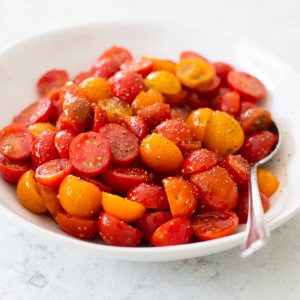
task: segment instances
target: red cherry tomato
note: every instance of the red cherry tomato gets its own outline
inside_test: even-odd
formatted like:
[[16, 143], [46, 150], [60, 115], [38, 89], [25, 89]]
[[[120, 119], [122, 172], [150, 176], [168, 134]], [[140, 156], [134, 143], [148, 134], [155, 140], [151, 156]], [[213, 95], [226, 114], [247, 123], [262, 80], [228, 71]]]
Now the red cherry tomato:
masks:
[[43, 99], [33, 103], [23, 110], [16, 116], [13, 119], [13, 123], [18, 123], [23, 125], [26, 126], [39, 122], [49, 122], [52, 116], [53, 110], [53, 105], [50, 99], [46, 98]]
[[137, 115], [143, 119], [144, 119], [150, 129], [154, 128], [158, 125], [163, 121], [171, 118], [170, 106], [168, 104], [164, 103], [156, 103], [145, 107], [137, 112]]
[[190, 181], [197, 186], [200, 196], [203, 202], [208, 205], [213, 209], [218, 211], [229, 210], [233, 209], [236, 205], [238, 200], [238, 191], [237, 184], [233, 180], [230, 174], [223, 167], [216, 166], [206, 171], [192, 174]]
[[128, 164], [134, 161], [137, 157], [139, 153], [139, 149], [138, 140], [135, 135], [125, 128], [117, 124], [108, 124], [101, 128], [99, 132], [102, 137], [107, 139], [111, 147], [113, 161], [117, 164], [122, 164], [120, 165]]
[[55, 134], [54, 141], [55, 146], [59, 154], [62, 159], [68, 159], [69, 157], [69, 150], [70, 144], [74, 138], [74, 135], [69, 132], [64, 130], [65, 131], [59, 131]]
[[196, 92], [201, 96], [215, 96], [218, 92], [218, 90], [221, 84], [221, 80], [219, 76], [215, 75], [217, 76], [214, 76], [213, 80], [209, 85], [205, 86], [205, 85], [200, 88], [197, 88]]
[[90, 69], [89, 71], [78, 73], [80, 74], [76, 75], [74, 79], [73, 78], [73, 82], [76, 84], [79, 84], [86, 79], [92, 77], [94, 77], [93, 73]]
[[68, 81], [69, 77], [66, 71], [64, 70], [50, 70], [40, 77], [40, 78], [37, 83], [37, 89], [40, 95], [43, 96], [45, 95], [53, 89], [61, 87]]
[[87, 181], [97, 186], [101, 191], [109, 193], [112, 193], [112, 188], [108, 186], [101, 182], [99, 178], [94, 178], [82, 175], [75, 172], [75, 175], [79, 177], [83, 180]]
[[191, 112], [191, 111], [190, 107], [186, 105], [187, 106], [172, 106], [171, 111], [171, 118], [174, 119], [180, 118], [184, 120], [187, 120], [188, 117]]
[[102, 175], [102, 180], [116, 192], [121, 194], [126, 195], [130, 189], [142, 183], [147, 183], [149, 177], [147, 171], [139, 167], [131, 167], [133, 166], [122, 167], [110, 166]]
[[159, 227], [163, 224], [172, 219], [172, 216], [170, 212], [166, 211], [164, 212], [156, 212], [145, 214], [138, 222], [137, 220], [136, 227], [142, 232], [143, 236], [143, 240], [148, 243], [149, 242], [150, 242], [151, 237], [157, 228]]
[[262, 131], [253, 134], [246, 138], [242, 147], [240, 150], [241, 155], [249, 161], [249, 162], [253, 163], [257, 162], [267, 156], [271, 151], [276, 144], [278, 140], [278, 136], [268, 131]]
[[248, 109], [253, 108], [257, 107], [256, 106], [253, 102], [246, 101], [242, 101], [241, 104], [240, 114], [241, 114], [245, 113]]
[[129, 190], [128, 195], [127, 193], [127, 198], [131, 200], [136, 201], [144, 205], [146, 208], [158, 210], [167, 210], [169, 209], [169, 205], [167, 197], [165, 192], [163, 188], [154, 184], [142, 183], [138, 185]]
[[185, 100], [185, 103], [189, 105], [192, 108], [197, 109], [195, 108], [200, 108], [209, 107], [210, 105], [210, 101], [207, 99], [202, 97], [202, 99], [200, 96], [193, 92], [189, 92]]
[[216, 73], [219, 77], [221, 80], [222, 85], [226, 84], [227, 82], [227, 76], [232, 70], [233, 72], [233, 67], [230, 65], [224, 62], [217, 62], [213, 63], [214, 68], [215, 66]]
[[183, 218], [174, 218], [158, 227], [153, 234], [151, 238], [151, 243], [155, 246], [167, 246], [184, 244], [188, 243], [192, 235], [191, 221], [187, 219]]
[[237, 92], [233, 91], [227, 91], [229, 92], [225, 92], [221, 97], [220, 96], [217, 105], [217, 109], [221, 111], [225, 112], [231, 115], [236, 116], [239, 114], [240, 110], [240, 96]]
[[3, 128], [0, 132], [0, 153], [4, 155], [7, 158], [11, 160], [19, 160], [29, 157], [33, 141], [33, 137], [29, 130], [25, 127], [19, 124], [13, 124]]
[[74, 136], [80, 133], [82, 133], [83, 130], [79, 128], [75, 128], [74, 124], [70, 121], [64, 112], [59, 116], [59, 117], [56, 123], [56, 130], [59, 131], [66, 131], [73, 135]]
[[3, 178], [7, 181], [13, 183], [17, 183], [20, 178], [24, 173], [33, 168], [32, 164], [31, 164], [30, 160], [25, 160], [13, 162], [1, 156], [0, 161], [0, 173]]
[[202, 148], [202, 144], [201, 141], [192, 141], [190, 142], [182, 142], [177, 145], [181, 151], [184, 155], [188, 154], [192, 151], [200, 150]]
[[96, 132], [99, 132], [100, 128], [104, 126], [104, 125], [108, 123], [108, 119], [107, 118], [106, 113], [101, 107], [94, 103], [91, 106], [94, 112], [93, 123], [92, 130]]
[[109, 79], [111, 77], [120, 70], [120, 64], [116, 61], [114, 59], [108, 58], [107, 58], [99, 60], [92, 68], [92, 72], [91, 70], [92, 76], [90, 77], [101, 77], [105, 79]]
[[121, 47], [115, 46], [114, 46], [110, 48], [103, 53], [102, 54], [99, 58], [99, 60], [106, 58], [109, 58], [114, 60], [120, 64], [118, 65], [120, 65], [126, 61], [132, 59], [132, 56], [130, 52], [126, 49]]
[[198, 172], [202, 172], [207, 170], [211, 168], [220, 162], [221, 160], [220, 156], [213, 152], [206, 149], [201, 149], [199, 150], [193, 151], [188, 154], [185, 158], [183, 163], [182, 172], [185, 174], [190, 174]]
[[98, 233], [98, 229], [97, 222], [96, 220], [88, 220], [66, 215], [62, 213], [58, 213], [55, 219], [60, 228], [65, 232], [75, 237], [82, 239], [92, 239], [96, 237]]
[[37, 167], [51, 160], [56, 159], [60, 157], [54, 143], [55, 132], [45, 132], [37, 136], [33, 142], [31, 150], [31, 158], [34, 166]]
[[121, 117], [118, 121], [119, 124], [127, 129], [135, 135], [138, 139], [140, 141], [147, 136], [148, 132], [148, 129], [146, 124], [144, 120], [141, 118], [137, 116], [123, 116], [125, 117]]
[[99, 174], [103, 172], [109, 165], [112, 159], [111, 147], [109, 141], [104, 137], [98, 133], [92, 131], [77, 135], [73, 140], [70, 145], [69, 154], [71, 163], [75, 170], [76, 170], [81, 174], [88, 176], [94, 176]]
[[187, 51], [189, 50], [181, 52], [180, 56], [180, 60], [185, 59], [185, 58], [196, 57], [201, 59], [205, 61], [208, 61], [205, 57], [193, 51]]
[[233, 233], [238, 226], [239, 220], [237, 216], [234, 212], [230, 211], [224, 212], [226, 211], [204, 211], [197, 215], [192, 219], [192, 226], [193, 230], [197, 237], [203, 240], [210, 240], [219, 238], [227, 236]]
[[66, 176], [71, 174], [72, 170], [72, 166], [70, 162], [68, 160], [64, 159], [55, 159], [50, 161], [49, 161], [41, 165], [36, 169], [35, 174], [36, 181], [47, 186], [54, 187], [58, 187], [64, 178]]
[[126, 71], [133, 71], [139, 74], [144, 77], [145, 77], [152, 71], [153, 67], [153, 61], [149, 59], [144, 57], [139, 60], [128, 60], [124, 62], [121, 66], [121, 70]]
[[141, 231], [110, 215], [106, 213], [102, 212], [99, 217], [98, 222], [98, 229], [101, 236], [103, 240], [106, 244], [116, 246], [133, 247], [138, 245], [141, 241], [142, 235]]
[[56, 123], [58, 120], [60, 115], [62, 114], [63, 110], [62, 105], [59, 99], [57, 100], [52, 101], [53, 110], [51, 120], [50, 118], [50, 123], [56, 124]]
[[254, 102], [256, 102], [265, 98], [267, 92], [265, 87], [261, 81], [256, 78], [255, 77], [243, 72], [239, 72], [233, 71], [228, 74], [227, 79], [228, 84], [232, 89], [237, 91], [241, 96], [243, 100]]

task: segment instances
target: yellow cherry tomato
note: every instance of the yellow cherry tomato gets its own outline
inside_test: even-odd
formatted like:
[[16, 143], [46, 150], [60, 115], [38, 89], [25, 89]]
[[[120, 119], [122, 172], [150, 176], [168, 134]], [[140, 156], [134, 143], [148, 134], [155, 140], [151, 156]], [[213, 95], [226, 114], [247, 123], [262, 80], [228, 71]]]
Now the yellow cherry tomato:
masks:
[[102, 193], [97, 186], [78, 177], [72, 175], [68, 175], [63, 181], [60, 186], [58, 196], [60, 203], [67, 213], [75, 217], [88, 218], [93, 216], [99, 212], [102, 206], [101, 201], [102, 197]]
[[18, 198], [23, 206], [32, 212], [39, 214], [42, 214], [48, 211], [41, 196], [38, 192], [37, 188], [37, 184], [34, 178], [34, 170], [30, 170], [28, 171], [22, 175], [18, 182], [17, 187], [17, 194]]
[[182, 84], [188, 87], [193, 88], [198, 88], [206, 85], [212, 81], [215, 75], [215, 68], [208, 62], [196, 57], [191, 57], [180, 60], [176, 67], [176, 75], [180, 80]]
[[92, 102], [96, 103], [100, 100], [106, 99], [110, 97], [111, 95], [110, 87], [108, 83], [104, 78], [94, 77], [90, 77], [81, 82], [80, 86], [85, 92], [88, 99]]
[[32, 134], [35, 139], [39, 134], [40, 134], [47, 131], [55, 131], [55, 129], [56, 129], [54, 125], [50, 123], [34, 123], [28, 127], [28, 129]]
[[160, 92], [153, 89], [149, 89], [148, 91], [144, 91], [140, 92], [132, 103], [131, 106], [133, 110], [134, 114], [135, 113], [140, 110], [147, 106], [157, 103], [164, 103], [164, 97]]
[[267, 196], [269, 197], [273, 195], [275, 193], [279, 186], [279, 181], [275, 175], [271, 172], [267, 170], [262, 168], [258, 168], [257, 173], [258, 185], [260, 193], [261, 192]]
[[182, 164], [183, 160], [183, 156], [180, 150], [173, 142], [158, 134], [152, 132], [152, 134], [143, 139], [141, 143], [140, 150], [140, 155], [142, 160], [147, 166], [156, 171], [163, 173], [171, 173], [175, 172], [179, 170]]
[[165, 71], [173, 73], [175, 73], [176, 65], [175, 63], [169, 60], [165, 60], [154, 58], [146, 57], [146, 58], [151, 60], [153, 65], [152, 71]]
[[187, 121], [193, 133], [198, 140], [203, 141], [204, 139], [206, 127], [209, 119], [213, 111], [209, 108], [199, 108], [199, 109], [192, 111], [192, 113], [188, 116]]
[[179, 80], [173, 73], [165, 71], [158, 71], [150, 73], [146, 78], [145, 81], [146, 86], [150, 89], [154, 89], [164, 94], [176, 94], [180, 93], [182, 89], [181, 84]]
[[146, 210], [145, 206], [137, 202], [112, 194], [104, 192], [103, 191], [102, 198], [102, 202], [104, 211], [109, 214], [123, 221], [128, 223], [133, 222], [138, 220], [142, 217]]
[[98, 103], [99, 106], [106, 111], [106, 114], [109, 122], [112, 123], [116, 122], [122, 117], [126, 116], [130, 116], [133, 114], [131, 106], [127, 103], [126, 102], [110, 98], [112, 99], [100, 100]]
[[235, 118], [228, 114], [224, 112], [218, 111], [214, 111], [210, 116], [206, 126], [205, 134], [204, 139], [204, 143], [209, 150], [212, 150], [224, 156], [235, 153], [239, 150], [242, 145], [244, 141], [244, 133], [242, 128], [239, 122]]

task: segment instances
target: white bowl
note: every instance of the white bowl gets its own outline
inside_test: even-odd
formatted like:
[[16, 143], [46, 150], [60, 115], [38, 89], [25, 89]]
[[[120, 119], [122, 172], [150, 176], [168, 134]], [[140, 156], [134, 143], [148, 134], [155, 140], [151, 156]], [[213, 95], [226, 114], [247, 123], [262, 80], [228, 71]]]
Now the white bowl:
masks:
[[[72, 76], [87, 69], [94, 63], [101, 52], [113, 45], [122, 45], [131, 50], [135, 56], [145, 55], [177, 59], [180, 51], [189, 49], [197, 51], [212, 60], [222, 60], [232, 63], [237, 69], [246, 71], [260, 78], [266, 85], [269, 91], [269, 96], [265, 104], [271, 111], [275, 119], [284, 131], [282, 148], [270, 166], [280, 180], [281, 184], [279, 191], [272, 197], [271, 208], [265, 216], [271, 229], [278, 227], [297, 213], [300, 207], [300, 188], [299, 179], [300, 161], [298, 152], [300, 144], [299, 138], [300, 118], [297, 114], [300, 110], [298, 98], [300, 83], [299, 75], [278, 58], [245, 38], [224, 32], [201, 29], [180, 24], [114, 22], [93, 24], [58, 30], [47, 33], [31, 38], [9, 47], [0, 53], [0, 71], [1, 127], [10, 122], [13, 116], [25, 106], [37, 98], [35, 86], [37, 78], [46, 71], [53, 68], [66, 68]], [[41, 238], [53, 238], [63, 246], [68, 243], [92, 254], [127, 260], [148, 261], [163, 261], [203, 256], [225, 250], [241, 244], [244, 236], [243, 227], [239, 228], [238, 232], [230, 236], [215, 240], [184, 245], [155, 248], [129, 248], [115, 247], [104, 245], [99, 242], [89, 242], [76, 239], [63, 233], [51, 219], [45, 216], [39, 216], [31, 213], [21, 206], [16, 197], [15, 188], [0, 179], [0, 209], [13, 217], [22, 227], [30, 229], [36, 229]]]

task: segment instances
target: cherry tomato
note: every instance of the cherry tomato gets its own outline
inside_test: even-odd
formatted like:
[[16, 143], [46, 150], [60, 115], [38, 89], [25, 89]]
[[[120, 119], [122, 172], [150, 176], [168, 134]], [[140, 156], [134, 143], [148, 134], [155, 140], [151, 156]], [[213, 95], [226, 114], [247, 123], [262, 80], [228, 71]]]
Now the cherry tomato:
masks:
[[157, 228], [161, 226], [163, 224], [172, 219], [172, 215], [169, 211], [166, 211], [162, 212], [156, 212], [145, 214], [140, 220], [136, 222], [136, 227], [142, 232], [143, 236], [143, 240], [148, 243], [150, 242], [151, 237]]
[[112, 156], [111, 147], [109, 141], [102, 135], [98, 133], [92, 131], [77, 135], [71, 142], [69, 151], [70, 161], [75, 170], [84, 175], [89, 176], [93, 176], [97, 175], [101, 173], [108, 167], [112, 160]]
[[189, 218], [195, 211], [198, 203], [197, 199], [194, 194], [193, 188], [190, 182], [187, 181], [180, 177], [168, 177], [163, 180], [163, 185], [165, 189], [170, 207], [171, 213], [174, 218], [179, 217], [184, 217]]
[[82, 239], [92, 239], [96, 237], [98, 233], [98, 224], [96, 220], [90, 220], [82, 219], [64, 214], [62, 213], [58, 213], [55, 220], [61, 229], [65, 232], [75, 237]]
[[159, 92], [153, 89], [149, 89], [148, 91], [143, 91], [139, 93], [132, 103], [132, 108], [134, 113], [136, 113], [147, 106], [157, 103], [163, 103], [164, 101], [164, 96]]
[[100, 128], [104, 126], [104, 125], [108, 123], [108, 121], [106, 113], [101, 107], [96, 104], [93, 103], [91, 106], [94, 112], [93, 122], [92, 131], [99, 132]]
[[75, 76], [75, 79], [74, 77], [73, 81], [75, 84], [79, 84], [83, 81], [88, 78], [93, 77], [94, 74], [93, 73], [90, 69], [89, 71], [82, 72]]
[[53, 105], [50, 99], [46, 98], [43, 99], [33, 103], [23, 110], [16, 116], [13, 119], [13, 123], [17, 123], [21, 124], [25, 126], [28, 126], [35, 123], [48, 122], [51, 118], [53, 110]]
[[171, 109], [171, 117], [172, 119], [176, 119], [180, 118], [186, 121], [188, 117], [191, 112], [191, 109], [187, 106], [182, 107], [180, 106], [173, 106]]
[[258, 131], [268, 130], [271, 124], [272, 120], [270, 112], [269, 113], [266, 109], [258, 108], [250, 108], [245, 112], [240, 115], [240, 123], [243, 129], [246, 134], [250, 134], [254, 133]]
[[233, 67], [230, 65], [224, 62], [214, 62], [213, 65], [216, 71], [216, 73], [219, 77], [221, 79], [222, 85], [226, 84], [227, 82], [227, 76], [232, 70], [233, 72]]
[[100, 213], [98, 221], [98, 229], [101, 236], [103, 240], [106, 244], [115, 246], [132, 247], [137, 246], [141, 241], [142, 237], [142, 233], [141, 231], [110, 215], [106, 213]]
[[92, 68], [91, 72], [93, 77], [100, 77], [105, 79], [109, 79], [111, 77], [120, 70], [120, 64], [116, 61], [113, 59], [109, 58], [106, 58], [99, 60]]
[[257, 106], [252, 102], [246, 101], [242, 101], [241, 103], [240, 114], [246, 113], [245, 112], [249, 109], [254, 108]]
[[202, 97], [202, 98], [197, 94], [193, 92], [189, 92], [184, 102], [192, 108], [205, 108], [210, 106], [210, 101], [207, 99]]
[[265, 169], [259, 168], [258, 167], [257, 174], [257, 179], [258, 183], [259, 191], [269, 197], [273, 195], [275, 193], [279, 186], [279, 181], [275, 175], [271, 172]]
[[192, 235], [191, 221], [187, 219], [183, 218], [174, 218], [158, 227], [153, 234], [151, 238], [151, 243], [155, 246], [167, 246], [184, 244], [188, 243]]
[[148, 180], [148, 173], [143, 168], [131, 166], [123, 167], [110, 166], [103, 174], [102, 177], [103, 181], [109, 186], [117, 193], [124, 195], [126, 195], [129, 190], [134, 187], [142, 183], [146, 183]]
[[77, 175], [75, 171], [75, 175], [79, 177], [83, 180], [91, 183], [98, 187], [100, 191], [110, 193], [112, 193], [112, 188], [106, 185], [102, 182], [101, 182], [99, 178], [85, 176], [78, 174]]
[[186, 50], [186, 51], [181, 52], [180, 56], [180, 60], [187, 58], [195, 57], [201, 59], [205, 61], [208, 61], [204, 56], [200, 55], [200, 54], [193, 51]]
[[42, 184], [52, 187], [58, 187], [64, 178], [66, 176], [71, 174], [72, 170], [72, 166], [70, 162], [68, 160], [64, 159], [55, 159], [50, 161], [49, 161], [41, 165], [36, 169], [35, 174], [36, 181]]
[[146, 137], [148, 133], [148, 128], [144, 120], [141, 118], [137, 116], [123, 116], [125, 117], [121, 117], [118, 121], [119, 124], [127, 129], [131, 132], [137, 137], [139, 141]]
[[221, 159], [220, 156], [213, 152], [206, 149], [199, 149], [201, 150], [196, 150], [189, 153], [185, 158], [183, 163], [182, 172], [185, 174], [190, 174], [198, 172], [202, 172], [207, 170], [211, 168], [220, 162]]
[[112, 156], [113, 161], [117, 164], [122, 164], [120, 165], [128, 164], [134, 161], [137, 157], [139, 153], [138, 139], [135, 135], [125, 128], [117, 124], [108, 124], [101, 128], [99, 132], [101, 137], [106, 138], [111, 146]]
[[65, 113], [61, 113], [61, 114], [58, 119], [56, 123], [56, 131], [66, 131], [75, 136], [76, 135], [80, 133], [82, 133], [83, 130], [79, 128], [75, 128], [75, 125], [69, 120], [68, 119]]
[[53, 89], [58, 88], [62, 86], [68, 81], [69, 77], [66, 71], [64, 70], [50, 70], [41, 76], [37, 83], [37, 89], [40, 95], [43, 96], [45, 95]]
[[244, 72], [239, 72], [233, 71], [228, 74], [227, 79], [228, 85], [234, 90], [235, 90], [241, 95], [242, 99], [246, 100], [247, 101], [256, 102], [265, 98], [267, 92], [265, 87], [262, 82], [253, 76], [250, 75]]
[[151, 72], [153, 68], [153, 64], [151, 60], [148, 58], [144, 57], [139, 60], [128, 60], [124, 62], [121, 66], [121, 70], [126, 71], [133, 71], [139, 74], [144, 77], [145, 77]]
[[278, 140], [278, 136], [268, 131], [262, 131], [253, 134], [248, 137], [245, 141], [240, 151], [241, 155], [245, 158], [250, 162], [253, 163], [257, 162], [265, 157], [271, 152], [273, 148], [276, 144]]
[[0, 157], [0, 173], [3, 178], [7, 181], [13, 183], [17, 183], [20, 178], [24, 173], [33, 168], [32, 164], [31, 164], [30, 160], [15, 161], [15, 162], [9, 160], [3, 157]]
[[205, 203], [215, 210], [220, 211], [225, 210], [229, 210], [233, 209], [236, 205], [238, 200], [238, 191], [237, 184], [233, 180], [230, 174], [223, 167], [216, 166], [206, 171], [193, 174], [189, 180], [197, 186], [200, 196], [204, 203]]
[[203, 240], [210, 240], [219, 238], [227, 236], [233, 233], [238, 226], [239, 220], [237, 216], [234, 212], [230, 211], [224, 212], [226, 211], [204, 211], [194, 217], [192, 221], [192, 226], [193, 230], [197, 237]]
[[54, 144], [59, 154], [62, 159], [69, 159], [69, 148], [71, 143], [74, 138], [74, 135], [69, 132], [64, 130], [65, 131], [58, 131], [55, 135], [54, 140]]
[[178, 147], [184, 155], [184, 156], [188, 154], [192, 151], [200, 150], [202, 148], [202, 144], [201, 141], [193, 141], [189, 142], [182, 142], [177, 145]]
[[47, 131], [55, 131], [55, 129], [56, 129], [54, 125], [50, 123], [35, 123], [29, 126], [28, 125], [28, 130], [30, 131], [33, 136], [34, 140], [39, 134], [46, 132]]
[[176, 64], [172, 61], [171, 60], [159, 59], [151, 57], [144, 57], [142, 58], [150, 59], [152, 62], [153, 66], [152, 71], [166, 71], [171, 73], [175, 73]]
[[90, 77], [81, 82], [80, 86], [84, 91], [89, 101], [93, 103], [97, 103], [100, 100], [110, 98], [111, 94], [110, 89], [110, 87], [108, 83], [104, 78], [96, 77]]
[[33, 141], [31, 151], [31, 158], [34, 166], [37, 167], [49, 161], [60, 157], [60, 156], [55, 146], [54, 142], [55, 132], [46, 132], [37, 136], [35, 140]]
[[118, 71], [114, 76], [109, 79], [109, 83], [111, 88], [112, 95], [118, 99], [126, 102], [130, 104], [132, 103], [135, 98], [141, 91], [145, 90], [145, 87], [143, 79], [140, 75], [133, 71]]
[[240, 96], [237, 92], [233, 91], [228, 91], [230, 92], [225, 92], [219, 99], [218, 103], [217, 104], [217, 109], [221, 111], [225, 112], [233, 116], [237, 116], [239, 114], [240, 110]]
[[13, 124], [5, 127], [0, 131], [0, 153], [4, 155], [7, 158], [11, 160], [21, 160], [28, 157], [30, 154], [31, 148], [33, 141], [33, 137], [29, 130], [25, 127], [19, 124]]
[[201, 96], [206, 97], [210, 97], [214, 96], [218, 94], [219, 88], [221, 84], [221, 80], [219, 76], [215, 75], [212, 80], [211, 82], [210, 82], [206, 85], [200, 86], [202, 87], [197, 88], [196, 92]]
[[166, 99], [166, 103], [172, 106], [183, 105], [188, 94], [189, 93], [185, 90], [182, 90], [180, 93], [172, 95], [165, 95]]
[[129, 190], [127, 197], [129, 199], [137, 202], [143, 204], [146, 208], [158, 210], [167, 210], [169, 209], [169, 205], [168, 201], [167, 196], [163, 188], [154, 184], [142, 183], [138, 185]]
[[132, 55], [131, 54], [127, 49], [118, 46], [114, 46], [110, 48], [100, 55], [99, 60], [106, 59], [104, 58], [109, 58], [115, 60], [120, 65], [126, 61], [132, 59]]

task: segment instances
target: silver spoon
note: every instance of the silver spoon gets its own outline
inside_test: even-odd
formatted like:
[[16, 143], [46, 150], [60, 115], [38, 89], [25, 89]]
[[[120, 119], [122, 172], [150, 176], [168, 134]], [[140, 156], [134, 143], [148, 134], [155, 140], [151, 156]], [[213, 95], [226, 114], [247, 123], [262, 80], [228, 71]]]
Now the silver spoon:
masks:
[[280, 147], [282, 140], [282, 136], [279, 127], [273, 121], [269, 130], [278, 135], [278, 141], [276, 147], [270, 152], [268, 156], [257, 162], [251, 165], [250, 173], [249, 188], [249, 199], [248, 218], [246, 228], [246, 233], [244, 242], [241, 249], [241, 256], [246, 257], [252, 254], [263, 247], [266, 244], [270, 237], [270, 232], [268, 227], [265, 221], [264, 214], [257, 182], [257, 167], [265, 163], [271, 159], [277, 152]]

